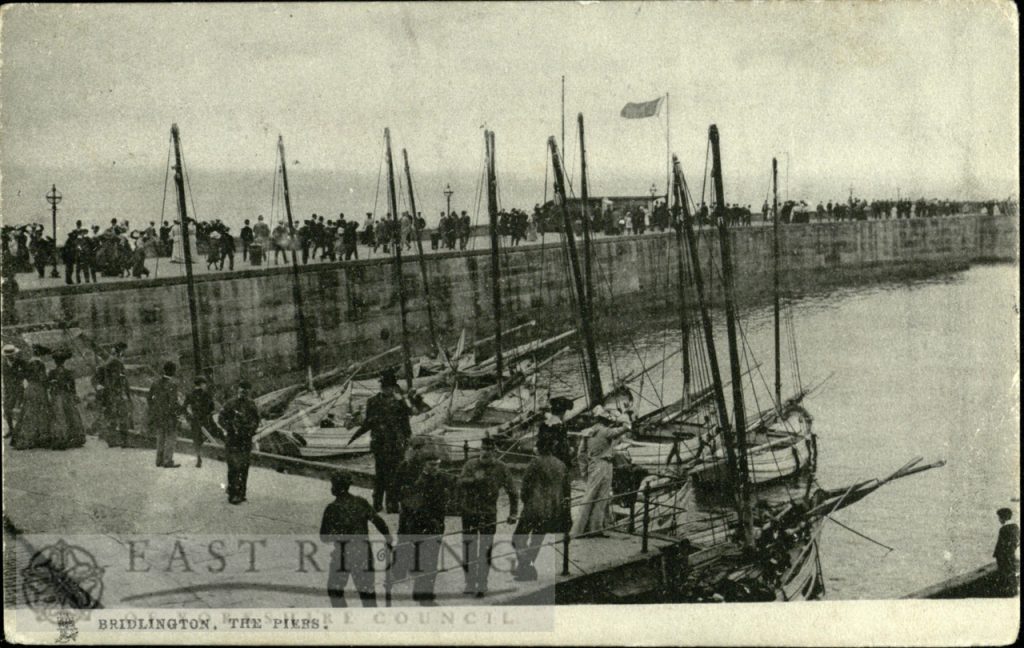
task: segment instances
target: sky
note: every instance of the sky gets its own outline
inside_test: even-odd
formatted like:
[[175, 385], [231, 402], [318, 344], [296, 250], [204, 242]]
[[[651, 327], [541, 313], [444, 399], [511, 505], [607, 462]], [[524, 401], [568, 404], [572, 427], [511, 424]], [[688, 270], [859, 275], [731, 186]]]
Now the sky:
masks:
[[[548, 159], [545, 140], [561, 134], [561, 78], [565, 76], [566, 162], [575, 178], [579, 162], [576, 114], [584, 113], [591, 194], [647, 194], [652, 183], [665, 187], [667, 124], [671, 150], [679, 155], [692, 190], [701, 193], [709, 124], [716, 123], [721, 134], [726, 201], [760, 205], [769, 190], [771, 157], [780, 159], [780, 192], [812, 201], [845, 198], [851, 192], [868, 198], [907, 195], [995, 198], [1019, 193], [1018, 17], [1013, 3], [988, 0], [905, 2], [680, 2], [406, 4], [4, 6], [0, 36], [0, 198], [5, 221], [43, 218], [48, 210], [41, 196], [52, 182], [65, 187], [66, 208], [93, 215], [138, 198], [151, 217], [162, 191], [171, 122], [179, 125], [197, 200], [228, 210], [234, 205], [247, 212], [270, 202], [277, 136], [284, 136], [290, 175], [315, 186], [309, 207], [362, 214], [378, 194], [383, 129], [390, 126], [397, 163], [407, 148], [421, 211], [433, 215], [449, 182], [462, 209], [472, 209], [483, 161], [483, 128], [495, 130], [503, 205], [529, 207], [543, 199]], [[618, 116], [623, 104], [669, 94], [657, 118], [629, 121]], [[253, 180], [213, 198], [225, 174], [247, 174]]]

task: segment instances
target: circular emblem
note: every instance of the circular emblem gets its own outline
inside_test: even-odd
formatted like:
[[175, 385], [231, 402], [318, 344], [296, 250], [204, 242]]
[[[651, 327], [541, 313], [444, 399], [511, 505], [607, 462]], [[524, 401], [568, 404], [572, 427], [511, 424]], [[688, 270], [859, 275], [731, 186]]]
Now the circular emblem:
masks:
[[103, 591], [102, 577], [105, 570], [99, 566], [94, 556], [87, 549], [60, 541], [37, 551], [22, 570], [22, 591], [28, 607], [35, 611], [37, 618], [49, 620], [55, 623], [67, 619], [69, 614], [73, 617], [84, 617], [88, 610], [98, 607]]

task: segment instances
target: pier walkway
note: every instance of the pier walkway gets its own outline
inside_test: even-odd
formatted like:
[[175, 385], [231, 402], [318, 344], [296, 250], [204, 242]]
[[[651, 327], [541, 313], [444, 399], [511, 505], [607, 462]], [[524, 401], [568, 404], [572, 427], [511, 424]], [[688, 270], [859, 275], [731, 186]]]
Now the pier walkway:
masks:
[[[332, 499], [328, 482], [254, 466], [250, 471], [247, 502], [237, 506], [226, 503], [224, 463], [208, 459], [200, 469], [194, 468], [194, 458], [179, 451], [176, 458], [182, 465], [176, 469], [156, 468], [153, 449], [111, 448], [90, 436], [84, 447], [65, 451], [33, 450], [15, 451], [4, 443], [4, 508], [6, 522], [18, 531], [17, 550], [37, 551], [61, 542], [86, 549], [103, 571], [103, 608], [330, 607], [325, 590], [330, 551], [317, 537], [323, 509]], [[570, 576], [561, 576], [561, 535], [548, 535], [537, 563], [540, 580], [523, 584], [512, 579], [511, 525], [498, 525], [488, 596], [476, 600], [464, 594], [458, 517], [446, 518], [446, 544], [435, 589], [438, 605], [457, 605], [553, 602], [555, 584], [640, 559], [640, 537], [613, 533], [609, 537], [572, 541]], [[411, 599], [412, 581], [396, 582], [391, 603], [397, 606], [419, 605]], [[383, 570], [377, 572], [378, 605], [385, 605]], [[352, 582], [346, 594], [350, 606], [360, 605]], [[383, 515], [394, 535], [397, 529], [397, 515]], [[370, 490], [353, 486], [350, 492], [369, 499]], [[499, 519], [507, 518], [507, 501], [501, 497]], [[383, 539], [373, 529], [370, 541], [383, 548]], [[23, 554], [16, 562], [21, 567], [28, 561]], [[664, 543], [652, 539], [652, 549]], [[378, 552], [378, 570], [384, 556]]]

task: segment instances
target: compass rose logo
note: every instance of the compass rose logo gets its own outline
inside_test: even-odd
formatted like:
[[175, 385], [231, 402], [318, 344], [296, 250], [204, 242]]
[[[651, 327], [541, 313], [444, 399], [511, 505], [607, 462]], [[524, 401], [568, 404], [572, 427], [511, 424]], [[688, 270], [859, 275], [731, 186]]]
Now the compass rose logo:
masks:
[[99, 566], [94, 556], [84, 548], [61, 540], [36, 552], [22, 571], [22, 589], [27, 605], [35, 612], [38, 619], [59, 623], [66, 623], [70, 615], [78, 618], [85, 617], [90, 609], [98, 607], [103, 593], [102, 579], [105, 569]]

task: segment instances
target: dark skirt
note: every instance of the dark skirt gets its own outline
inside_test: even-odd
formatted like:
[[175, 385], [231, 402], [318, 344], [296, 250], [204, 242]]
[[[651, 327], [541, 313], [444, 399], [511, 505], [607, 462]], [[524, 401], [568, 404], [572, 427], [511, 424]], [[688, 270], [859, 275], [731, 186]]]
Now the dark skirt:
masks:
[[76, 404], [76, 399], [73, 395], [63, 392], [58, 392], [53, 395], [52, 402], [53, 411], [52, 424], [52, 448], [57, 449], [64, 449], [81, 447], [85, 442], [85, 428]]
[[15, 428], [12, 440], [12, 446], [16, 449], [47, 448], [52, 446], [51, 423], [52, 419], [51, 404], [44, 385], [34, 382], [28, 382], [24, 394], [20, 416]]

